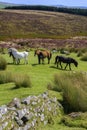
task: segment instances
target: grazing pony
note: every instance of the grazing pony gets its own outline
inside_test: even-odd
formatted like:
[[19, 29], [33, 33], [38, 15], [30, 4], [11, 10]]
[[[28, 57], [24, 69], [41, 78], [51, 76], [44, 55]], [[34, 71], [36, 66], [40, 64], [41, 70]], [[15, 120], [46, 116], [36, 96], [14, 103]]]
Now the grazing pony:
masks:
[[76, 68], [78, 66], [78, 62], [74, 59], [69, 57], [60, 56], [56, 56], [55, 59], [55, 64], [57, 64], [57, 68], [58, 68], [58, 64], [60, 64], [61, 68], [62, 68], [61, 62], [66, 63], [66, 65], [64, 69], [66, 69], [66, 68], [69, 64], [69, 68], [71, 71], [71, 64], [72, 62], [75, 66]]
[[[9, 56], [11, 57], [12, 55], [13, 60], [13, 64], [17, 63], [16, 62], [16, 60], [14, 56], [11, 51], [8, 50]], [[10, 49], [17, 51], [17, 49], [13, 48]], [[20, 63], [20, 58], [19, 61]]]
[[23, 58], [25, 62], [25, 64], [28, 64], [28, 52], [25, 51], [21, 52], [18, 51], [14, 48], [9, 48], [8, 51], [9, 55], [13, 57], [13, 61], [15, 64], [19, 64], [20, 63], [20, 59], [22, 59]]
[[41, 59], [43, 64], [44, 62], [44, 58], [47, 58], [48, 60], [48, 65], [50, 62], [50, 60], [52, 56], [52, 53], [50, 51], [46, 50], [35, 50], [34, 56], [36, 56], [37, 54], [38, 58], [38, 64], [42, 63], [41, 62]]

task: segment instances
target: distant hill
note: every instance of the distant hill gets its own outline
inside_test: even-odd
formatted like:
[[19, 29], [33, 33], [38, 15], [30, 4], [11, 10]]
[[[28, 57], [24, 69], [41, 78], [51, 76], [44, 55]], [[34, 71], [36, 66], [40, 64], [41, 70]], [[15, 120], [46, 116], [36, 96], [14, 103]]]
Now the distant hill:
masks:
[[4, 2], [0, 2], [0, 7], [1, 9], [9, 6], [17, 6], [19, 4], [8, 3]]
[[59, 5], [55, 5], [55, 7], [59, 7], [66, 8], [74, 8], [83, 9], [87, 9], [87, 6], [69, 6]]
[[43, 11], [25, 10], [2, 10], [4, 11], [0, 11], [0, 39], [15, 38], [56, 38], [69, 38], [75, 36], [87, 36], [87, 18], [86, 16], [76, 15], [69, 14], [65, 13], [54, 12], [48, 11]]
[[23, 5], [17, 6], [19, 5], [15, 6], [10, 6], [5, 8], [5, 9], [16, 10], [35, 10], [48, 11], [58, 12], [65, 13], [73, 14], [87, 16], [87, 9], [78, 8], [74, 7], [63, 7], [65, 6], [61, 7], [63, 6], [58, 7], [52, 6], [38, 5]]

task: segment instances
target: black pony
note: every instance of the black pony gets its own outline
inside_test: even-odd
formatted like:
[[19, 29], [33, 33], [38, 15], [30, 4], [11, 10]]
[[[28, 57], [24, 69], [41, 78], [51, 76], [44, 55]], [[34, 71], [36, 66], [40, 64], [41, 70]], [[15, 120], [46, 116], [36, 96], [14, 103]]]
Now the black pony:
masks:
[[62, 67], [61, 62], [66, 63], [66, 65], [64, 69], [66, 69], [66, 68], [69, 64], [69, 68], [71, 71], [71, 64], [72, 62], [75, 66], [76, 68], [78, 66], [78, 62], [74, 59], [69, 57], [60, 56], [56, 56], [55, 59], [55, 64], [57, 64], [57, 68], [58, 68], [58, 64], [60, 64], [62, 70]]

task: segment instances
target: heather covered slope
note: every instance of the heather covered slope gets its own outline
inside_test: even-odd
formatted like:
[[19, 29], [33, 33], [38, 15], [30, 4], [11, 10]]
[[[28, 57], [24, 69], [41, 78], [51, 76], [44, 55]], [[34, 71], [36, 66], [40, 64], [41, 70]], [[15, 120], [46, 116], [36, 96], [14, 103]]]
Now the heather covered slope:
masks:
[[54, 12], [40, 11], [36, 11], [16, 10], [1, 10], [0, 13], [0, 39], [3, 40], [10, 38], [68, 38], [72, 36], [81, 35], [79, 36], [83, 35], [87, 36], [87, 17], [83, 16], [74, 15], [62, 13]]

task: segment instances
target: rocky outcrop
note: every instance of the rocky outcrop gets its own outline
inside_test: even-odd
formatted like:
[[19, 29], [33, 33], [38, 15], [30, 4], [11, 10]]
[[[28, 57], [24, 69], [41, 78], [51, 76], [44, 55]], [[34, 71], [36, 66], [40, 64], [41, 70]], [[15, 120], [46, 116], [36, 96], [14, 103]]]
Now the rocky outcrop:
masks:
[[2, 105], [0, 108], [0, 130], [5, 130], [3, 129], [10, 130], [26, 130], [33, 129], [31, 130], [38, 128], [41, 123], [43, 123], [43, 125], [47, 125], [48, 123], [53, 124], [54, 122], [53, 118], [56, 117], [60, 116], [62, 112], [63, 109], [60, 103], [58, 102], [56, 97], [49, 97], [48, 91], [44, 93], [37, 96], [29, 96], [23, 99], [14, 98], [8, 105]]

